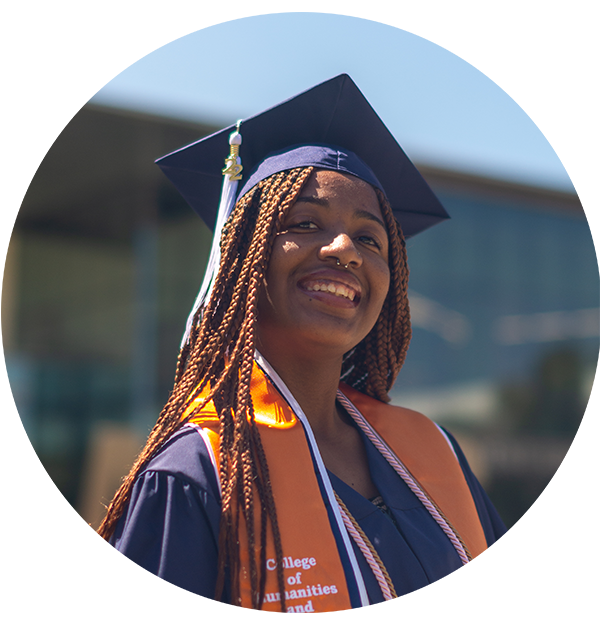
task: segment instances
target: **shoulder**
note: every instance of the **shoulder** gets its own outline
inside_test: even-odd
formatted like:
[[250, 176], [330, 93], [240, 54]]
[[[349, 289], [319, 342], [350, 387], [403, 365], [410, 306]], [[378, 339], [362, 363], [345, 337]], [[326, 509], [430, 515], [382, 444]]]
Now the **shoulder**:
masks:
[[208, 448], [199, 430], [193, 427], [185, 426], [170, 437], [161, 448], [136, 476], [126, 510], [121, 517], [111, 540], [121, 551], [127, 549], [133, 541], [140, 542], [153, 539], [153, 534], [160, 533], [167, 528], [165, 521], [172, 527], [191, 513], [195, 516], [195, 521], [201, 520], [217, 526], [220, 513], [220, 489], [216, 471], [212, 464]]
[[349, 387], [342, 386], [341, 390], [350, 403], [345, 406], [354, 407], [357, 415], [367, 422], [371, 429], [378, 433], [397, 456], [411, 464], [421, 472], [429, 473], [432, 468], [447, 474], [448, 469], [457, 471], [458, 462], [454, 447], [450, 439], [438, 425], [421, 413], [403, 407], [390, 405], [365, 395]]
[[340, 384], [340, 390], [365, 417], [377, 428], [377, 423], [382, 423], [406, 426], [441, 439], [447, 445], [452, 446], [449, 440], [441, 429], [430, 419], [422, 413], [400, 406], [385, 403], [368, 396], [344, 384]]
[[219, 494], [218, 475], [214, 465], [212, 453], [200, 428], [193, 425], [186, 425], [170, 437], [158, 452], [139, 473], [138, 478], [142, 479], [151, 473], [165, 474], [188, 482], [194, 486], [213, 493], [217, 498]]
[[221, 506], [216, 473], [210, 459], [209, 451], [198, 428], [185, 427], [175, 433], [139, 473], [132, 488], [130, 499], [109, 541], [118, 550], [143, 568], [184, 589], [209, 598], [214, 598], [218, 555], [218, 540]]

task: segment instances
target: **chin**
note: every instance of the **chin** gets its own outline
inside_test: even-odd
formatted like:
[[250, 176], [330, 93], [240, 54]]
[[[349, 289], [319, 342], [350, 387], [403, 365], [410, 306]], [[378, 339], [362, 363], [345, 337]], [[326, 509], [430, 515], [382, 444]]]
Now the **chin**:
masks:
[[317, 328], [313, 325], [305, 330], [298, 331], [297, 336], [293, 341], [320, 351], [321, 355], [327, 351], [331, 352], [332, 356], [342, 356], [344, 355], [362, 341], [369, 331], [357, 333], [340, 327], [337, 323], [327, 323]]

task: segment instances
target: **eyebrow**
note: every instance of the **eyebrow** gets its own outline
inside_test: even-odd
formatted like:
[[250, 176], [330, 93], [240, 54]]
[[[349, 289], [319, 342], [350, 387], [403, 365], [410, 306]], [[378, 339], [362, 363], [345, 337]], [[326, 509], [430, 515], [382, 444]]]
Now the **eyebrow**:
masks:
[[[377, 223], [387, 232], [387, 228], [382, 220], [378, 217], [370, 212], [366, 210], [358, 210], [354, 212], [354, 217], [358, 219], [362, 218], [367, 219], [373, 221]], [[306, 196], [297, 198], [296, 203], [305, 202], [314, 204], [325, 207], [329, 207], [329, 202], [325, 199], [318, 197], [309, 197]]]

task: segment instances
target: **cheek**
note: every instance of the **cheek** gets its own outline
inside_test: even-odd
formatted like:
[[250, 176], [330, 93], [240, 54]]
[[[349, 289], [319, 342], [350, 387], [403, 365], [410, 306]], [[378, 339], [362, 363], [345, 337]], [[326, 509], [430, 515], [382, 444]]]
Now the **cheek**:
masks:
[[374, 291], [374, 297], [377, 301], [380, 312], [389, 290], [390, 284], [390, 271], [388, 265], [384, 263], [380, 268], [374, 280], [373, 293]]
[[275, 289], [279, 286], [283, 286], [297, 261], [300, 250], [300, 246], [295, 241], [279, 237], [276, 240], [266, 272], [266, 282], [269, 290]]
[[390, 282], [390, 275], [389, 270], [382, 270], [377, 280], [373, 284], [371, 291], [371, 307], [369, 315], [369, 323], [372, 324], [371, 328], [375, 325], [385, 303], [388, 294]]
[[290, 260], [294, 254], [298, 247], [294, 242], [288, 241], [276, 241], [267, 269], [265, 273], [265, 278], [261, 290], [261, 298], [269, 300], [270, 305], [273, 305], [274, 300], [285, 286], [290, 268]]
[[281, 247], [282, 252], [287, 254], [299, 249], [299, 248], [298, 244], [292, 241], [288, 240], [286, 240]]

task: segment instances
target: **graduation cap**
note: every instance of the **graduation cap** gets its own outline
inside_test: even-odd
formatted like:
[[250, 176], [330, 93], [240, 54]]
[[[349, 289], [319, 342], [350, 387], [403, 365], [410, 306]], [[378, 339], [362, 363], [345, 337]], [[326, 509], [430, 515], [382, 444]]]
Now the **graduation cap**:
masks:
[[[241, 195], [270, 174], [298, 166], [312, 165], [324, 168], [334, 168], [328, 161], [318, 159], [324, 155], [304, 153], [302, 158], [280, 156], [270, 159], [271, 166], [262, 170], [265, 175], [257, 174], [257, 168], [271, 154], [288, 150], [291, 146], [304, 145], [328, 146], [332, 148], [329, 158], [334, 158], [333, 152], [338, 151], [358, 157], [372, 172], [377, 183], [370, 179], [364, 180], [380, 187], [386, 195], [405, 236], [410, 237], [449, 217], [440, 202], [356, 85], [348, 75], [341, 74], [240, 123], [244, 142], [240, 149], [243, 163]], [[230, 152], [229, 137], [236, 129], [236, 125], [232, 125], [157, 160], [158, 165], [211, 230], [215, 228], [223, 178], [223, 158]], [[356, 174], [353, 170], [344, 171]]]
[[[449, 217], [444, 208], [395, 139], [349, 76], [341, 74], [252, 117], [246, 119], [160, 158], [156, 162], [186, 200], [215, 234], [203, 284], [189, 319], [184, 342], [189, 334], [193, 315], [208, 299], [220, 260], [219, 241], [221, 229], [238, 199], [262, 180], [275, 173], [303, 166], [313, 166], [352, 174], [381, 189], [387, 197], [406, 239]], [[226, 166], [223, 170], [223, 158], [228, 152]]]

